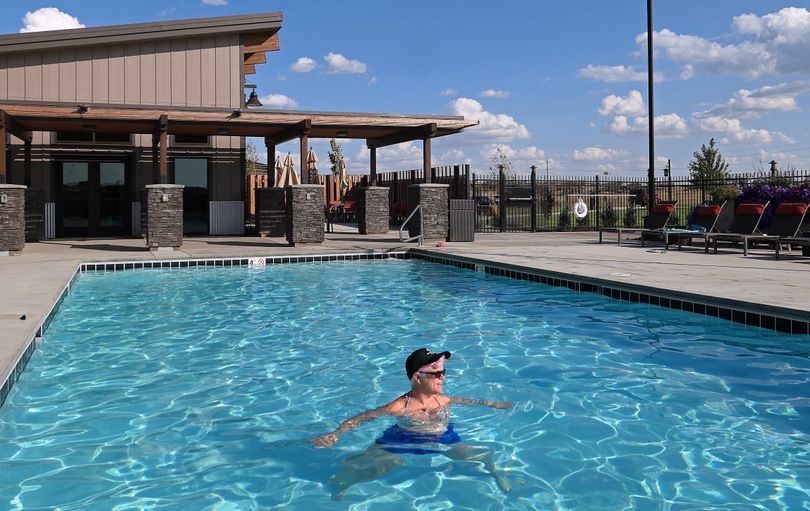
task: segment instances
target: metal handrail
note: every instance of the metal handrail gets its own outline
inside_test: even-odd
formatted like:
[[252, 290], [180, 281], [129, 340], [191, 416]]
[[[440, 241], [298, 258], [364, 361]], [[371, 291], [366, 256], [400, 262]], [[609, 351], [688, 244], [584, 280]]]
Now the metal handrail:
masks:
[[[417, 205], [414, 209], [403, 222], [399, 230], [399, 237], [401, 242], [404, 243], [410, 242], [414, 240], [418, 240], [418, 246], [422, 247], [423, 243], [423, 235], [424, 231], [423, 216], [420, 210], [421, 206]], [[404, 238], [403, 231], [405, 227], [417, 211], [420, 211], [420, 229], [419, 234], [413, 237], [408, 238]]]

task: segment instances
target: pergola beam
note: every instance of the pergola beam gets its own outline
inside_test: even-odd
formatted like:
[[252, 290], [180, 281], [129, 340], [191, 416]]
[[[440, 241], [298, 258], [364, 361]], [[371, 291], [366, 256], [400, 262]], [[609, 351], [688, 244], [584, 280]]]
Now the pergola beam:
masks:
[[410, 128], [406, 128], [396, 133], [380, 137], [370, 139], [366, 139], [366, 145], [369, 149], [374, 148], [378, 148], [416, 140], [424, 140], [435, 136], [437, 132], [437, 123], [430, 123], [419, 126]]
[[308, 135], [312, 128], [312, 119], [305, 119], [286, 128], [272, 135], [265, 137], [266, 144], [270, 143], [277, 145], [299, 137], [306, 136]]
[[4, 125], [7, 132], [8, 133], [20, 139], [24, 142], [31, 143], [32, 141], [32, 132], [23, 128], [15, 119], [4, 110], [0, 110], [0, 120]]

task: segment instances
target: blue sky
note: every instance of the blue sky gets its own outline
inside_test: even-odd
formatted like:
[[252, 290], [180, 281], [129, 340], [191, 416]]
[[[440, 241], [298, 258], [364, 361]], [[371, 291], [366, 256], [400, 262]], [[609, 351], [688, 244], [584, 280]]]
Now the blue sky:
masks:
[[[280, 47], [250, 78], [266, 106], [309, 110], [460, 115], [481, 121], [478, 127], [433, 142], [434, 165], [470, 163], [475, 172], [489, 172], [491, 153], [499, 146], [520, 173], [528, 172], [530, 164], [559, 175], [647, 175], [646, 0], [534, 0], [491, 2], [472, 0], [347, 1], [149, 0], [121, 3], [86, 0], [5, 3], [0, 23], [2, 34], [47, 27], [93, 26], [261, 12], [283, 12]], [[685, 175], [693, 152], [714, 137], [734, 171], [751, 173], [775, 159], [783, 170], [810, 168], [810, 7], [805, 2], [770, 0], [658, 0], [654, 5], [656, 168], [657, 175], [671, 158], [674, 175]], [[379, 171], [421, 167], [421, 142], [377, 150]], [[351, 173], [367, 172], [368, 157], [362, 141], [342, 143]], [[328, 140], [312, 141], [321, 161], [327, 160]], [[278, 150], [296, 152], [297, 144], [286, 144]]]

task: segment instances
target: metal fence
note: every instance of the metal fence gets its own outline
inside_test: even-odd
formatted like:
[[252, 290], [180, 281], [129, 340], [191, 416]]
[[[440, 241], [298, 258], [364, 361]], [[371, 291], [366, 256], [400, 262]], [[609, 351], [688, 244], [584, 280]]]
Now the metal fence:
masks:
[[[640, 227], [648, 209], [647, 177], [628, 178], [596, 176], [590, 177], [543, 177], [535, 175], [493, 176], [480, 177], [474, 174], [472, 178], [472, 195], [476, 204], [476, 232], [594, 231], [604, 227]], [[669, 224], [685, 226], [694, 207], [709, 200], [736, 197], [743, 187], [772, 177], [764, 174], [736, 174], [717, 180], [696, 180], [689, 177], [657, 178], [655, 184], [655, 201], [678, 201]], [[780, 183], [797, 185], [810, 182], [810, 171], [779, 173]], [[587, 205], [588, 214], [578, 219], [574, 213], [574, 206], [580, 198]]]

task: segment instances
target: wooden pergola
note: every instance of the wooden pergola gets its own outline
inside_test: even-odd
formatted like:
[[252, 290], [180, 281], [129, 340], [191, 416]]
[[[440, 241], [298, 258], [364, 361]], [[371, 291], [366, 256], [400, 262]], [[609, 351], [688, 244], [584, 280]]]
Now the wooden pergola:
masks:
[[7, 183], [9, 161], [7, 147], [8, 135], [13, 135], [24, 142], [25, 182], [30, 184], [32, 131], [63, 131], [110, 132], [152, 135], [153, 171], [153, 183], [158, 184], [168, 183], [168, 134], [263, 137], [267, 148], [269, 173], [274, 173], [276, 145], [298, 138], [300, 142], [301, 169], [305, 169], [309, 138], [364, 139], [370, 151], [371, 186], [376, 184], [376, 149], [409, 141], [419, 140], [423, 141], [423, 164], [426, 180], [431, 181], [431, 142], [433, 138], [454, 134], [479, 123], [456, 116], [409, 115], [244, 109], [156, 107], [89, 104], [41, 103], [0, 101], [0, 183]]

